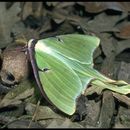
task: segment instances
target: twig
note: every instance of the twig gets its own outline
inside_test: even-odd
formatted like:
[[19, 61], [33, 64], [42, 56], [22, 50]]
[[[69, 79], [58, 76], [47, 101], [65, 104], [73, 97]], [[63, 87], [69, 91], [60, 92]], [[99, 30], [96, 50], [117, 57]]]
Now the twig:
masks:
[[40, 100], [38, 100], [35, 111], [34, 112], [32, 119], [29, 124], [27, 128], [31, 128], [30, 127], [32, 123], [35, 119], [37, 115], [38, 109], [40, 104]]

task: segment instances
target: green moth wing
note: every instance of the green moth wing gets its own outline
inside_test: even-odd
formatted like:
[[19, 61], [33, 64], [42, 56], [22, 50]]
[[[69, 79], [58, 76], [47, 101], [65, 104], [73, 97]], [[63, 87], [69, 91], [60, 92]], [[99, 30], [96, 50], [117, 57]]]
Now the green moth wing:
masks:
[[[35, 58], [35, 61], [36, 65], [33, 65], [33, 61], [31, 61], [33, 68], [33, 69], [37, 74], [34, 73], [36, 79], [38, 75], [39, 79], [40, 80], [36, 80], [41, 84], [40, 89], [40, 91], [44, 91], [47, 97], [51, 102], [53, 104], [62, 111], [67, 114], [71, 115], [75, 112], [76, 104], [76, 100], [80, 95], [83, 91], [87, 85], [93, 78], [94, 77], [90, 75], [92, 74], [88, 74], [84, 71], [89, 67], [92, 68], [93, 64], [93, 60], [92, 58], [94, 50], [98, 47], [99, 43], [100, 40], [96, 37], [86, 35], [74, 34], [67, 34], [69, 35], [64, 35], [43, 39], [38, 41], [33, 48], [34, 49], [34, 53], [33, 57], [31, 53], [30, 52], [30, 57]], [[37, 70], [36, 72], [36, 68], [37, 66]], [[28, 42], [31, 43], [31, 41]]]
[[[81, 94], [82, 90], [82, 85], [80, 80], [76, 73], [67, 65], [62, 62], [58, 59], [54, 57], [47, 54], [48, 53], [43, 53], [36, 51], [36, 52], [35, 56], [38, 68], [40, 68], [39, 73], [40, 80], [43, 86], [43, 89], [45, 92], [50, 101], [62, 111], [70, 115], [71, 115], [74, 113], [76, 106], [76, 98]], [[44, 72], [44, 68], [48, 68], [48, 70]]]
[[[108, 80], [108, 78], [107, 78], [99, 73], [99, 72], [93, 69], [93, 54], [95, 50], [99, 45], [100, 39], [94, 36], [83, 35], [79, 34], [68, 34], [66, 35], [62, 35], [54, 37], [43, 39], [38, 41], [36, 45], [36, 48], [37, 50], [42, 52], [43, 51], [61, 60], [62, 60], [62, 62], [66, 63], [80, 75], [83, 85], [83, 90], [84, 90], [88, 82], [95, 77], [98, 77], [104, 81]], [[83, 81], [82, 79], [83, 77]]]
[[92, 36], [77, 34], [69, 34], [67, 35], [62, 35], [54, 37], [43, 39], [38, 41], [39, 44], [44, 44], [44, 46], [48, 47], [49, 50], [50, 48], [50, 54], [55, 55], [56, 53], [68, 58], [69, 59], [78, 61], [82, 63], [84, 63], [91, 64], [93, 61], [93, 53], [98, 46], [99, 46], [99, 42], [100, 42], [99, 38], [95, 37], [96, 36]]

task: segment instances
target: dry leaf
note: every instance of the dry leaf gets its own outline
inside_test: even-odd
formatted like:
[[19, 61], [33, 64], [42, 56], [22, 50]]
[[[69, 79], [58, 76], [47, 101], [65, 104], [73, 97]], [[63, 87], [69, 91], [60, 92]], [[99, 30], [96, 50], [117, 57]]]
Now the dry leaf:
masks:
[[115, 49], [115, 43], [113, 41], [113, 36], [112, 38], [111, 34], [107, 33], [101, 33], [97, 36], [101, 39], [100, 44], [101, 42], [101, 47], [103, 51], [103, 53], [104, 53], [106, 57], [111, 57], [109, 56], [114, 55], [115, 51], [114, 53]]
[[118, 11], [126, 12], [130, 11], [130, 7], [129, 9], [130, 3], [128, 2], [76, 2], [79, 4], [85, 7], [86, 11], [90, 12], [91, 13], [98, 13], [104, 11], [108, 9], [110, 9]]
[[15, 46], [8, 47], [8, 48], [4, 50], [3, 55], [3, 59], [2, 68], [0, 73], [2, 82], [5, 84], [12, 85], [16, 83], [18, 83], [22, 81], [23, 80], [27, 79], [27, 78], [29, 74], [29, 65], [27, 57], [23, 51], [21, 51], [23, 46], [15, 44], [13, 45]]
[[54, 9], [53, 12], [54, 13], [48, 12], [51, 16], [54, 21], [58, 24], [62, 23], [67, 17], [68, 15], [68, 11], [67, 11], [64, 9]]
[[25, 99], [28, 97], [29, 97], [34, 94], [34, 88], [32, 88], [33, 84], [28, 81], [25, 81], [23, 82], [13, 89], [8, 92], [4, 97], [0, 103], [0, 108], [10, 105], [15, 105], [16, 103], [16, 105], [21, 103], [22, 101], [20, 100]]
[[[10, 122], [7, 126], [7, 128], [12, 128], [10, 129], [14, 128], [18, 129], [19, 128], [23, 128], [27, 129], [29, 125], [30, 121], [31, 120], [24, 119], [20, 119], [22, 120], [14, 120], [11, 124]], [[38, 129], [39, 128], [44, 128], [36, 122], [32, 122], [30, 127], [28, 128], [34, 128]]]
[[124, 39], [129, 39], [130, 37], [130, 23], [127, 23], [127, 24], [123, 26], [119, 29], [119, 34], [118, 32], [114, 34], [118, 37]]
[[84, 127], [77, 123], [72, 122], [68, 119], [67, 118], [64, 122], [62, 121], [59, 122], [59, 120], [54, 120], [45, 128], [84, 128]]
[[38, 34], [42, 33], [47, 32], [45, 31], [51, 30], [52, 26], [51, 28], [51, 20], [47, 17], [43, 17], [43, 21], [44, 21], [41, 28], [38, 32], [40, 33]]
[[[115, 67], [114, 69], [115, 65], [115, 55], [113, 55], [115, 54], [111, 55], [107, 57], [103, 60], [103, 63], [102, 63], [100, 72], [106, 76], [112, 79], [114, 79], [114, 73], [115, 75], [114, 71]], [[117, 67], [117, 66], [116, 65], [116, 67]]]
[[104, 5], [105, 2], [76, 2], [79, 4], [85, 7], [85, 10], [91, 13], [96, 13], [106, 10], [106, 7]]
[[125, 95], [122, 95], [118, 93], [112, 92], [114, 97], [119, 100], [119, 101], [124, 103], [128, 105], [129, 107], [130, 105], [130, 98]]
[[120, 54], [120, 53], [129, 48], [130, 48], [130, 40], [128, 38], [127, 40], [115, 41], [116, 50], [115, 48], [116, 55]]
[[12, 27], [14, 24], [20, 20], [20, 16], [19, 18], [18, 13], [20, 13], [21, 9], [20, 6], [20, 2], [15, 2], [7, 11], [6, 6], [6, 2], [1, 2], [0, 7], [0, 40], [1, 38], [0, 43], [0, 48], [1, 48], [5, 47], [11, 43], [12, 39], [10, 36]]
[[100, 33], [98, 32], [109, 32], [113, 31], [115, 32], [119, 31], [118, 29], [114, 27], [116, 23], [120, 20], [126, 16], [122, 15], [115, 15], [117, 16], [113, 15], [108, 15], [104, 13], [100, 13], [102, 14], [95, 15], [97, 16], [93, 18], [95, 19], [89, 20], [86, 24], [86, 30], [90, 30], [89, 31]]
[[103, 96], [101, 108], [100, 113], [99, 119], [98, 128], [110, 128], [111, 126], [111, 120], [112, 120], [115, 109], [115, 102], [111, 91], [107, 90], [103, 92]]
[[130, 126], [130, 109], [127, 107], [123, 107], [125, 106], [121, 105], [118, 110], [118, 114], [115, 120], [116, 122], [115, 123], [115, 127], [113, 128], [128, 128], [129, 130]]
[[28, 17], [28, 16], [33, 14], [32, 3], [33, 2], [24, 2], [24, 4], [22, 10], [22, 17], [21, 15], [23, 21], [24, 20]]
[[[35, 120], [40, 120], [53, 119], [57, 119], [57, 118], [61, 119], [63, 117], [61, 117], [53, 111], [51, 111], [53, 110], [46, 106], [39, 106], [37, 110], [36, 116]], [[32, 116], [33, 115], [36, 108], [36, 105], [29, 103], [27, 103], [25, 109], [29, 116], [30, 114]]]
[[59, 2], [55, 5], [55, 8], [59, 9], [57, 8], [63, 8], [67, 7], [72, 6], [76, 3], [74, 2], [61, 2], [63, 3]]
[[86, 96], [94, 94], [92, 93], [97, 93], [99, 96], [102, 92], [103, 88], [102, 88], [98, 86], [93, 86], [95, 85], [89, 87], [85, 90], [84, 95]]
[[45, 3], [49, 6], [55, 6], [60, 3], [58, 2], [47, 2]]
[[120, 67], [118, 68], [118, 72], [117, 76], [118, 80], [123, 80], [127, 82], [128, 83], [130, 83], [130, 63], [127, 63], [122, 61], [121, 63], [120, 61]]
[[43, 9], [43, 2], [34, 2], [32, 3], [33, 9], [33, 11], [34, 17], [39, 18], [41, 17], [43, 12], [42, 13]]

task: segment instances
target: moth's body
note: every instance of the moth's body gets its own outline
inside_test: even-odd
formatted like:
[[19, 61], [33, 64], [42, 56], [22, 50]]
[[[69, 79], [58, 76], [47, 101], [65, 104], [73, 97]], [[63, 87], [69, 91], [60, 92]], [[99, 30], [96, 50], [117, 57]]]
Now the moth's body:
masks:
[[36, 80], [38, 86], [42, 95], [43, 95], [46, 100], [52, 104], [52, 102], [50, 102], [50, 101], [47, 97], [45, 92], [44, 91], [42, 86], [43, 86], [40, 81], [38, 71], [39, 69], [36, 63], [35, 56], [35, 49], [34, 48], [37, 42], [37, 40], [33, 39], [31, 39], [28, 43], [28, 52], [30, 61], [32, 65], [33, 73], [34, 71], [34, 76]]

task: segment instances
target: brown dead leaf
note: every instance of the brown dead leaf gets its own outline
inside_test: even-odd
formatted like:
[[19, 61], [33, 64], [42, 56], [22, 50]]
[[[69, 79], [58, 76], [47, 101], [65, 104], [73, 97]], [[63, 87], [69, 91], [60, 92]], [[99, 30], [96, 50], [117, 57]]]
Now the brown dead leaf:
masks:
[[41, 17], [42, 13], [43, 13], [42, 10], [43, 10], [42, 6], [42, 2], [24, 2], [22, 10], [22, 17], [21, 15], [22, 19], [23, 20], [24, 20], [30, 15], [32, 15], [37, 18]]
[[42, 24], [42, 26], [40, 30], [38, 32], [40, 33], [38, 34], [43, 33], [51, 29], [52, 28], [51, 25], [51, 20], [47, 17], [45, 17], [47, 16], [43, 17], [44, 24]]
[[72, 16], [68, 16], [67, 19], [74, 27], [75, 25], [77, 29], [81, 29], [85, 34], [89, 32], [92, 32], [88, 30], [87, 21], [88, 23], [89, 18], [86, 17], [84, 18], [77, 15], [70, 15]]
[[39, 18], [42, 16], [43, 12], [42, 13], [43, 9], [43, 2], [32, 2], [33, 12], [34, 13], [34, 17]]
[[32, 3], [33, 2], [24, 2], [24, 4], [22, 10], [22, 17], [21, 15], [23, 21], [24, 20], [28, 17], [28, 16], [33, 14]]
[[51, 14], [52, 19], [58, 24], [62, 23], [67, 17], [68, 15], [68, 11], [64, 9], [54, 9], [52, 14], [52, 12], [48, 12], [49, 14], [50, 16]]
[[60, 2], [47, 2], [45, 3], [49, 6], [55, 6]]
[[[84, 120], [78, 123], [80, 124], [86, 128], [96, 128], [96, 127], [99, 117], [101, 106], [101, 100], [98, 99], [98, 101], [92, 100], [88, 100], [88, 103], [86, 104], [87, 106], [87, 114]], [[91, 95], [92, 99], [99, 98], [99, 97], [92, 96]]]
[[99, 96], [102, 92], [103, 88], [102, 87], [91, 85], [93, 86], [88, 87], [85, 91], [83, 95], [88, 96], [88, 95], [92, 95], [93, 93], [97, 93]]
[[[37, 108], [37, 112], [36, 115], [35, 120], [39, 120], [52, 119], [57, 119], [57, 118], [61, 119], [63, 118], [59, 116], [61, 115], [56, 114], [52, 109], [46, 106], [41, 106], [41, 105]], [[36, 105], [35, 105], [31, 103], [27, 103], [25, 109], [28, 115], [34, 116], [33, 115], [36, 108]]]
[[91, 13], [96, 13], [106, 10], [106, 7], [104, 5], [105, 2], [76, 2], [79, 4], [85, 7], [85, 10]]
[[24, 119], [16, 120], [15, 118], [15, 120], [9, 123], [6, 128], [12, 128], [10, 129], [15, 128], [13, 129], [19, 128], [23, 129], [23, 128], [27, 129], [30, 128], [34, 129], [32, 128], [38, 129], [39, 128], [40, 129], [41, 128], [42, 130], [43, 126], [42, 126], [36, 122], [32, 122], [30, 126], [31, 127], [28, 127], [30, 122], [30, 120]]
[[114, 75], [114, 71], [115, 67], [114, 69], [115, 63], [115, 55], [114, 54], [107, 57], [103, 60], [103, 63], [102, 63], [100, 72], [106, 76], [112, 79], [113, 79]]
[[32, 83], [28, 81], [25, 81], [23, 82], [13, 89], [8, 92], [1, 101], [0, 104], [0, 108], [5, 107], [11, 105], [17, 105], [21, 103], [22, 101], [20, 100], [27, 99], [25, 98], [29, 97], [34, 94], [34, 88], [32, 88], [33, 84]]
[[117, 74], [118, 72], [117, 76], [118, 80], [123, 80], [127, 82], [128, 83], [130, 83], [130, 63], [127, 63], [122, 61], [121, 63], [120, 61], [120, 65], [118, 69], [118, 70]]
[[117, 55], [124, 51], [126, 49], [130, 48], [130, 40], [128, 38], [127, 40], [123, 40], [115, 42], [116, 46], [116, 51], [115, 49], [116, 55]]
[[47, 2], [45, 3], [49, 6], [53, 6], [53, 7], [58, 9], [59, 8], [63, 8], [74, 5], [76, 3], [74, 2]]
[[2, 82], [5, 84], [12, 85], [16, 83], [18, 83], [22, 81], [23, 80], [27, 79], [27, 78], [29, 74], [29, 65], [27, 57], [23, 51], [20, 50], [24, 47], [19, 45], [19, 46], [15, 44], [14, 46], [9, 47], [6, 49], [4, 51], [2, 55], [3, 55], [3, 59], [2, 68], [0, 73]]
[[129, 13], [130, 9], [130, 2], [119, 2], [122, 7], [124, 10], [124, 11], [128, 11]]
[[[39, 33], [41, 33], [37, 30], [32, 29], [28, 27], [29, 28], [25, 27], [25, 26], [23, 22], [18, 22], [16, 23], [15, 23], [11, 31], [12, 35], [13, 33], [13, 37], [15, 40], [19, 40], [20, 39], [26, 41], [26, 42], [30, 40], [31, 39], [39, 39]], [[47, 28], [49, 25], [45, 28], [49, 29]]]
[[130, 3], [128, 2], [76, 2], [79, 4], [85, 7], [86, 11], [90, 12], [91, 13], [98, 13], [108, 9], [110, 9], [118, 11], [126, 12], [130, 11], [130, 7], [129, 9]]
[[[80, 124], [72, 122], [70, 119], [64, 118], [50, 109], [50, 108], [46, 106], [42, 106], [40, 105], [37, 109], [37, 111], [35, 119], [37, 121], [42, 125], [47, 126], [47, 128], [83, 128]], [[34, 112], [36, 108], [36, 105], [29, 103], [27, 103], [26, 106], [25, 111], [26, 109], [27, 114], [33, 116]]]
[[85, 128], [79, 124], [75, 122], [71, 122], [70, 119], [65, 119], [64, 121], [54, 120], [45, 128]]
[[130, 23], [129, 23], [126, 25], [121, 27], [119, 30], [119, 34], [118, 32], [116, 33], [115, 33], [117, 37], [124, 39], [129, 39], [130, 37]]
[[111, 91], [107, 90], [103, 92], [103, 95], [101, 108], [100, 112], [99, 121], [98, 119], [99, 122], [97, 127], [100, 128], [110, 128], [111, 126], [111, 120], [112, 120], [115, 108], [115, 102]]
[[120, 101], [128, 105], [129, 107], [130, 105], [130, 98], [125, 95], [122, 95], [118, 93], [112, 92], [114, 97]]
[[112, 38], [111, 34], [107, 33], [99, 33], [98, 37], [101, 39], [101, 45], [103, 52], [107, 58], [108, 57], [109, 57], [115, 53], [114, 50], [115, 52], [115, 43], [113, 41], [113, 36]]
[[59, 25], [61, 26], [58, 26], [57, 30], [53, 32], [49, 32], [41, 34], [40, 38], [43, 38], [41, 39], [54, 36], [58, 35], [67, 34], [71, 33], [69, 34], [74, 33], [74, 27], [73, 29], [72, 24], [71, 26], [67, 20], [64, 22], [63, 23], [63, 24]]
[[76, 3], [74, 2], [58, 2], [55, 6], [55, 8], [59, 9], [57, 8], [63, 8], [67, 7], [72, 6]]
[[118, 110], [118, 116], [117, 114], [116, 118], [115, 122], [116, 120], [114, 128], [116, 129], [117, 128], [124, 128], [129, 129], [130, 127], [130, 108], [124, 105], [120, 105], [119, 109]]
[[90, 20], [85, 24], [86, 26], [86, 30], [90, 30], [89, 31], [100, 33], [98, 32], [111, 32], [111, 31], [115, 32], [119, 31], [118, 29], [114, 27], [117, 22], [125, 17], [127, 17], [123, 15], [125, 14], [119, 15], [114, 16], [116, 15], [107, 15], [106, 13], [102, 13], [97, 15], [95, 16], [97, 17], [93, 17], [95, 18]]

